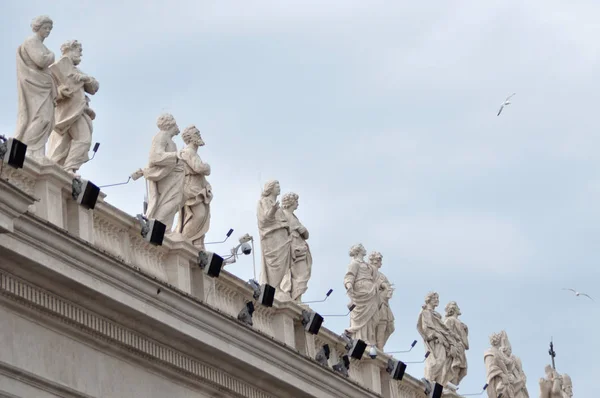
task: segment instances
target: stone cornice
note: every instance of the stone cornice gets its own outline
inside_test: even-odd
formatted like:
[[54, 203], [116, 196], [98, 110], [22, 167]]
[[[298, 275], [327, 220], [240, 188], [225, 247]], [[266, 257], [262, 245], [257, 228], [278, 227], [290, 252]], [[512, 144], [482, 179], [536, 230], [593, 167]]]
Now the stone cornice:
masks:
[[18, 218], [28, 210], [29, 206], [33, 204], [36, 200], [34, 197], [26, 193], [26, 192], [1, 178], [0, 181], [0, 233], [5, 232], [14, 232], [14, 219]]

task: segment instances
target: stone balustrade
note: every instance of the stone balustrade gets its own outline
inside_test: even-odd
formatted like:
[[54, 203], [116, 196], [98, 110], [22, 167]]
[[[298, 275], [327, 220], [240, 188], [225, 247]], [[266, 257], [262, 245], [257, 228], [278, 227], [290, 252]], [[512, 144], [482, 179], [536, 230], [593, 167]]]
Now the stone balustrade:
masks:
[[[162, 246], [153, 246], [145, 242], [140, 233], [140, 227], [135, 217], [124, 212], [105, 201], [105, 195], [101, 194], [94, 210], [87, 210], [78, 205], [71, 196], [72, 180], [66, 172], [48, 161], [40, 162], [28, 157], [23, 168], [17, 170], [4, 166], [1, 173], [0, 190], [0, 232], [12, 232], [12, 220], [28, 211], [64, 230], [116, 260], [149, 274], [211, 307], [228, 317], [236, 317], [246, 301], [252, 300], [252, 290], [245, 282], [223, 269], [219, 278], [209, 278], [196, 265], [197, 251], [189, 242], [174, 241], [166, 237]], [[272, 308], [257, 306], [253, 317], [254, 329], [296, 350], [299, 355], [314, 358], [317, 351], [326, 343], [330, 346], [329, 368], [323, 368], [323, 372], [331, 372], [333, 377], [342, 377], [334, 374], [331, 366], [338, 362], [344, 351], [344, 344], [340, 336], [323, 327], [317, 336], [306, 334], [300, 320], [304, 306], [291, 302], [284, 303], [276, 302]], [[423, 383], [406, 373], [402, 382], [392, 381], [385, 370], [389, 356], [381, 354], [375, 359], [369, 358], [366, 354], [361, 361], [352, 360], [349, 375], [350, 380], [386, 398], [425, 398]], [[459, 397], [455, 394], [448, 393], [444, 397]], [[19, 204], [35, 202], [27, 207]]]

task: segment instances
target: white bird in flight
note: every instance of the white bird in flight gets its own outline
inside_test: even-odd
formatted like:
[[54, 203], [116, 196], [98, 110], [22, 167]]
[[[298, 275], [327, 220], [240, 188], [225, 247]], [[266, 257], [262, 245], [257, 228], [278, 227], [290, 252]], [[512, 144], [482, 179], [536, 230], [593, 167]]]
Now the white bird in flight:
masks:
[[577, 291], [573, 289], [567, 288], [563, 288], [563, 290], [573, 291], [571, 292], [575, 293], [575, 296], [580, 297], [578, 296], [583, 296], [587, 297], [593, 301], [594, 301], [592, 297], [585, 293], [582, 293]]
[[497, 115], [498, 116], [501, 114], [504, 107], [509, 105], [511, 104], [510, 99], [517, 93], [514, 93], [512, 94], [506, 98], [504, 102], [502, 103]]

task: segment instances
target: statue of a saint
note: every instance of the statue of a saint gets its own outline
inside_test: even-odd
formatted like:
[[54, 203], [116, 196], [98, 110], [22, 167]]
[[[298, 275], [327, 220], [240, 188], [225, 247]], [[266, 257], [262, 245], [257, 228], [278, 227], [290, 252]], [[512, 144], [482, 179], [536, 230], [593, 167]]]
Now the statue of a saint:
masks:
[[388, 303], [393, 296], [394, 288], [387, 278], [380, 270], [382, 266], [382, 253], [374, 251], [369, 256], [369, 262], [370, 266], [377, 270], [376, 284], [378, 288], [380, 304], [379, 305], [379, 321], [376, 327], [376, 347], [382, 351], [387, 341], [395, 329], [395, 318]]
[[299, 196], [295, 193], [288, 193], [282, 196], [282, 202], [283, 212], [287, 218], [291, 237], [291, 260], [292, 258], [290, 273], [287, 279], [291, 285], [286, 290], [290, 290], [292, 300], [300, 301], [302, 295], [307, 291], [307, 284], [311, 276], [312, 258], [309, 246], [306, 241], [309, 237], [308, 231], [300, 222], [294, 212], [298, 208], [299, 202]]
[[18, 49], [16, 58], [17, 68], [18, 102], [18, 114], [15, 137], [27, 145], [28, 154], [38, 158], [43, 158], [45, 154], [45, 145], [54, 127], [55, 119], [54, 113], [57, 90], [53, 77], [48, 68], [55, 60], [55, 55], [43, 43], [50, 33], [53, 27], [53, 21], [47, 16], [39, 16], [32, 21], [31, 26], [34, 34], [25, 40]]
[[572, 398], [573, 396], [573, 388], [572, 381], [569, 375], [568, 374], [564, 374], [560, 377], [562, 377], [562, 382], [563, 398]]
[[450, 381], [452, 377], [451, 370], [453, 362], [458, 356], [457, 344], [453, 335], [442, 321], [442, 317], [435, 309], [439, 304], [439, 294], [432, 292], [427, 295], [418, 319], [417, 328], [424, 341], [425, 346], [430, 353], [425, 362], [425, 378], [431, 382], [436, 382], [444, 386]]
[[563, 398], [565, 397], [563, 389], [563, 379], [549, 364], [545, 368], [546, 378], [542, 378], [539, 380], [540, 388], [540, 398]]
[[450, 382], [457, 386], [466, 375], [467, 373], [467, 365], [466, 352], [469, 348], [468, 337], [468, 327], [457, 317], [461, 315], [460, 309], [455, 301], [451, 301], [445, 308], [446, 313], [444, 323], [450, 332], [454, 334], [454, 339], [456, 343], [458, 355], [452, 362], [450, 371], [452, 376]]
[[503, 397], [510, 398], [515, 398], [514, 390], [512, 386], [513, 376], [509, 374], [508, 366], [509, 360], [502, 351], [501, 347], [502, 339], [502, 334], [498, 333], [495, 333], [490, 336], [490, 341], [491, 347], [484, 354], [484, 361], [487, 373], [487, 380], [488, 386], [486, 390], [489, 398], [497, 398], [498, 395], [503, 394]]
[[364, 261], [367, 252], [361, 243], [350, 247], [349, 253], [351, 260], [346, 274], [344, 278], [344, 286], [351, 301], [350, 305], [356, 305], [350, 314], [350, 327], [346, 329], [346, 333], [354, 339], [361, 339], [371, 345], [376, 345], [376, 329], [379, 322], [380, 314], [379, 315], [380, 297], [377, 282], [378, 273], [377, 269]]
[[266, 283], [276, 288], [276, 298], [281, 301], [287, 301], [291, 300], [290, 290], [285, 286], [281, 286], [285, 276], [289, 277], [292, 258], [291, 253], [291, 239], [288, 219], [280, 207], [279, 203], [276, 199], [280, 192], [280, 185], [278, 181], [272, 180], [265, 184], [261, 197], [257, 207], [257, 216], [259, 233], [261, 241], [262, 256], [261, 283]]
[[173, 139], [180, 131], [173, 116], [167, 113], [158, 117], [157, 124], [160, 131], [153, 137], [149, 158], [149, 162], [146, 168], [137, 170], [131, 176], [134, 181], [143, 176], [148, 181], [148, 207], [146, 213], [147, 219], [155, 219], [166, 225], [167, 234], [172, 228], [174, 215], [179, 211], [183, 202], [184, 167]]
[[198, 129], [194, 126], [189, 126], [182, 132], [182, 137], [186, 147], [180, 152], [180, 156], [184, 164], [185, 175], [184, 186], [184, 202], [179, 214], [178, 223], [176, 230], [182, 234], [185, 239], [191, 241], [194, 246], [203, 250], [205, 237], [210, 225], [210, 205], [213, 195], [211, 186], [205, 178], [210, 175], [211, 170], [209, 165], [203, 162], [197, 153], [198, 148], [205, 145]]
[[92, 122], [95, 118], [95, 113], [89, 106], [89, 98], [86, 93], [93, 95], [99, 90], [99, 84], [96, 79], [81, 72], [77, 66], [81, 62], [82, 52], [82, 44], [76, 40], [65, 42], [61, 47], [62, 58], [50, 67], [51, 72], [58, 83], [58, 95], [55, 115], [56, 119], [54, 130], [50, 136], [48, 153], [51, 160], [56, 162], [68, 172], [75, 174], [83, 164], [89, 160], [88, 153], [91, 148], [93, 127]]
[[526, 376], [522, 368], [522, 363], [519, 357], [512, 354], [512, 348], [508, 339], [506, 332], [502, 330], [501, 335], [501, 349], [508, 361], [507, 366], [509, 374], [512, 377], [510, 382], [514, 393], [514, 398], [529, 398], [528, 391], [526, 385]]

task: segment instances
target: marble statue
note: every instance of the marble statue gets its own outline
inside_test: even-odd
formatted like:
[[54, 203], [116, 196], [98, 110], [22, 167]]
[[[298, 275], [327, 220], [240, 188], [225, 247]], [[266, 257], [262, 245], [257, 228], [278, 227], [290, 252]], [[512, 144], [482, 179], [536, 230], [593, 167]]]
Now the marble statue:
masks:
[[540, 398], [564, 398], [569, 396], [564, 394], [564, 389], [563, 378], [558, 374], [559, 373], [548, 364], [545, 368], [546, 378], [542, 378], [539, 380], [540, 390]]
[[562, 382], [563, 398], [572, 398], [573, 396], [573, 388], [572, 381], [569, 375], [568, 374], [564, 374], [560, 377], [562, 377]]
[[180, 210], [176, 231], [180, 232], [186, 240], [189, 240], [196, 247], [202, 250], [204, 249], [205, 236], [208, 231], [210, 224], [210, 205], [213, 195], [211, 186], [205, 178], [210, 175], [211, 170], [209, 165], [203, 162], [197, 153], [198, 148], [205, 145], [198, 129], [194, 126], [189, 126], [182, 132], [182, 137], [186, 147], [180, 151], [180, 157], [183, 161], [185, 177], [184, 182], [184, 201], [183, 206]]
[[526, 386], [527, 379], [522, 367], [522, 363], [519, 357], [512, 354], [512, 348], [508, 339], [506, 332], [502, 330], [501, 335], [501, 349], [506, 357], [507, 359], [507, 365], [509, 376], [513, 376], [510, 380], [515, 398], [530, 398]]
[[298, 208], [299, 202], [299, 196], [294, 193], [288, 193], [282, 196], [282, 208], [288, 222], [291, 239], [291, 265], [290, 272], [284, 280], [284, 284], [290, 285], [282, 290], [290, 291], [292, 300], [300, 301], [302, 295], [307, 291], [307, 284], [311, 276], [312, 258], [309, 246], [306, 241], [309, 237], [308, 231], [300, 222], [294, 212]]
[[93, 129], [92, 122], [95, 118], [95, 113], [89, 106], [89, 98], [86, 93], [93, 95], [99, 90], [99, 84], [96, 79], [81, 72], [77, 67], [81, 61], [82, 53], [82, 44], [76, 40], [65, 42], [61, 47], [62, 58], [49, 67], [58, 85], [58, 95], [56, 105], [55, 117], [56, 123], [48, 144], [48, 157], [61, 166], [69, 173], [75, 174], [83, 164], [89, 160], [88, 153], [92, 143], [92, 133]]
[[145, 216], [149, 219], [155, 219], [166, 225], [167, 234], [171, 229], [174, 217], [181, 207], [183, 202], [184, 178], [184, 166], [173, 139], [180, 132], [174, 117], [167, 113], [158, 117], [157, 124], [160, 131], [153, 137], [149, 158], [149, 162], [146, 168], [138, 170], [131, 175], [132, 180], [136, 180], [143, 176], [147, 180], [148, 190], [148, 206]]
[[394, 288], [385, 275], [380, 272], [383, 257], [381, 253], [377, 252], [372, 252], [369, 256], [369, 263], [373, 268], [377, 270], [376, 284], [379, 292], [379, 321], [376, 326], [376, 347], [382, 351], [387, 341], [395, 329], [395, 318], [389, 305], [389, 300], [393, 297]]
[[350, 327], [346, 329], [346, 333], [351, 337], [355, 339], [360, 339], [371, 345], [375, 345], [377, 341], [376, 336], [376, 329], [380, 319], [379, 309], [380, 305], [380, 296], [377, 281], [378, 273], [377, 269], [364, 261], [366, 255], [366, 251], [362, 244], [356, 244], [350, 248], [349, 253], [351, 260], [346, 274], [344, 278], [344, 286], [351, 301], [350, 305], [356, 305], [350, 314]]
[[53, 27], [53, 21], [47, 16], [39, 16], [32, 21], [31, 26], [34, 34], [25, 40], [18, 49], [16, 58], [17, 70], [18, 102], [18, 113], [16, 131], [14, 137], [27, 145], [27, 151], [29, 155], [39, 158], [43, 158], [45, 154], [45, 145], [54, 127], [55, 119], [55, 102], [57, 95], [56, 85], [48, 67], [55, 61], [55, 54], [44, 45], [44, 41], [49, 35]]
[[514, 381], [514, 376], [509, 372], [508, 365], [510, 360], [504, 353], [502, 349], [502, 333], [495, 333], [490, 336], [490, 342], [491, 346], [484, 354], [484, 360], [487, 376], [486, 381], [488, 385], [487, 390], [488, 398], [496, 398], [501, 394], [506, 398], [516, 398], [512, 384]]
[[430, 353], [425, 362], [425, 378], [431, 382], [436, 382], [444, 386], [451, 380], [453, 376], [452, 371], [454, 364], [459, 358], [458, 345], [454, 335], [447, 327], [444, 323], [440, 314], [435, 309], [439, 304], [439, 294], [432, 292], [426, 296], [424, 304], [418, 318], [417, 328], [424, 341], [425, 346]]
[[457, 347], [458, 355], [453, 362], [450, 370], [451, 374], [450, 382], [455, 385], [458, 386], [461, 381], [467, 374], [467, 365], [466, 352], [469, 348], [468, 335], [468, 327], [460, 320], [458, 318], [461, 314], [460, 309], [456, 302], [452, 301], [446, 305], [445, 310], [446, 314], [445, 315], [444, 323], [450, 332], [454, 334]]
[[287, 301], [291, 300], [291, 295], [289, 289], [289, 283], [281, 285], [285, 277], [289, 278], [292, 258], [290, 228], [288, 220], [276, 199], [280, 192], [280, 185], [278, 181], [272, 180], [265, 184], [261, 197], [257, 207], [257, 217], [262, 253], [261, 283], [267, 283], [276, 288], [276, 298], [281, 301]]

